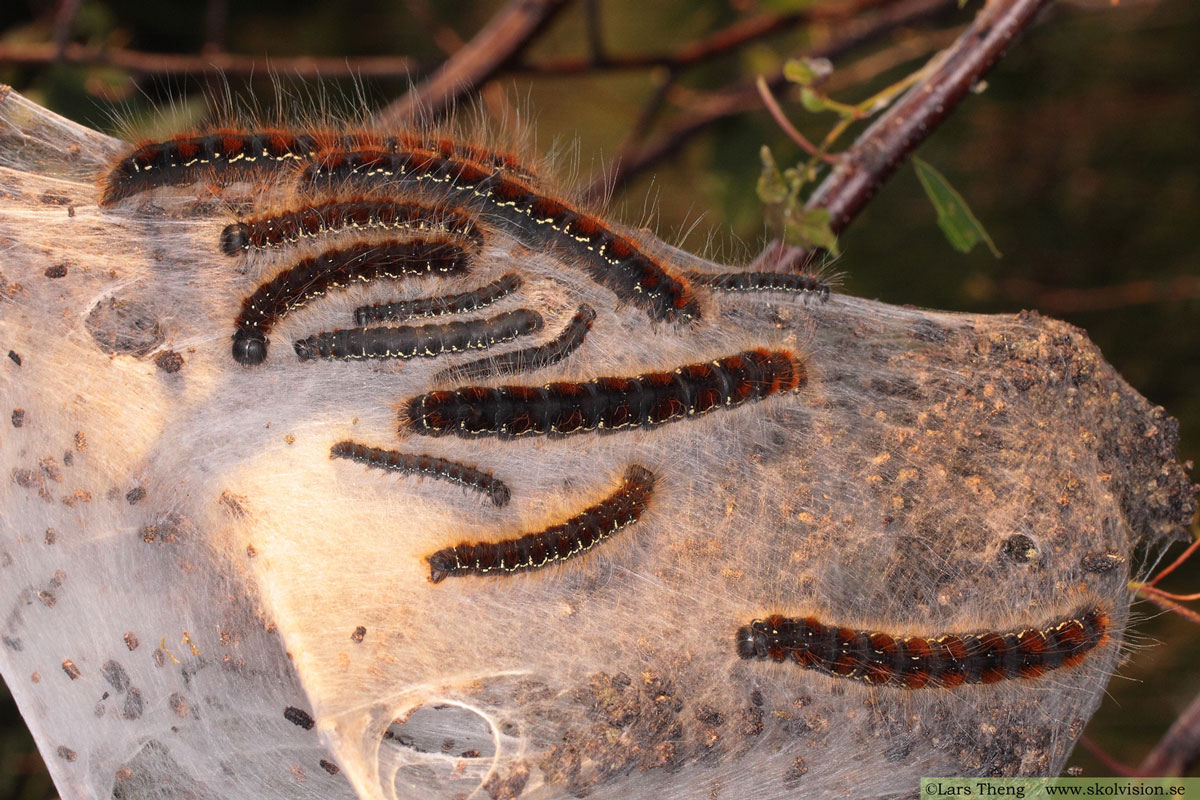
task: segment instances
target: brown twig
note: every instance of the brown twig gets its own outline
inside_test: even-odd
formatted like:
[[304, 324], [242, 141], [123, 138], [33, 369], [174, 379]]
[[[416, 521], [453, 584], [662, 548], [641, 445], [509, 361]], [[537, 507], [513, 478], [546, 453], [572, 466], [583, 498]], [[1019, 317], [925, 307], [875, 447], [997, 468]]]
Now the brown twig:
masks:
[[205, 41], [203, 52], [208, 53], [222, 52], [226, 49], [228, 40], [228, 27], [229, 15], [228, 0], [208, 0], [206, 5], [204, 21]]
[[[406, 77], [419, 70], [419, 65], [411, 59], [403, 57], [368, 57], [349, 59], [341, 57], [283, 57], [269, 58], [221, 53], [197, 55], [149, 53], [118, 48], [102, 48], [69, 43], [63, 53], [62, 62], [113, 67], [126, 70], [138, 76], [170, 74], [174, 75], [199, 76], [220, 73], [239, 76], [263, 74], [266, 67], [275, 73], [303, 78], [378, 77]], [[54, 44], [0, 44], [0, 64], [45, 65], [58, 61]]]
[[[634, 151], [625, 153], [607, 178], [597, 178], [585, 191], [586, 196], [601, 197], [609, 186], [617, 188], [674, 153], [692, 139], [717, 122], [735, 114], [762, 108], [755, 81], [748, 81], [733, 88], [714, 93], [706, 101], [690, 103], [690, 112], [677, 121], [655, 140]], [[853, 17], [854, 11], [827, 42], [807, 54], [811, 57], [834, 59], [856, 48], [872, 42], [899, 28], [923, 22], [957, 8], [957, 0], [903, 0], [891, 3], [866, 19]], [[766, 79], [768, 87], [777, 92], [788, 84], [781, 73]]]
[[378, 114], [378, 121], [386, 125], [405, 125], [419, 119], [430, 120], [441, 118], [459, 100], [478, 91], [501, 69], [516, 57], [552, 20], [570, 0], [510, 0], [474, 37], [443, 64], [429, 79], [389, 105]]
[[1169, 565], [1162, 570], [1149, 581], [1146, 585], [1153, 587], [1159, 583], [1191, 558], [1200, 547], [1200, 539], [1196, 539]]
[[661, 67], [678, 70], [720, 57], [763, 38], [807, 24], [844, 21], [848, 17], [873, 8], [886, 5], [894, 0], [858, 0], [843, 6], [821, 6], [807, 11], [757, 17], [743, 21], [682, 46], [673, 52], [608, 56], [593, 46], [592, 53], [585, 57], [560, 58], [535, 62], [519, 62], [511, 66], [511, 71], [547, 77], [562, 77], [599, 71], [613, 71], [634, 70]]
[[54, 16], [52, 37], [57, 60], [62, 60], [69, 42], [72, 26], [79, 9], [80, 0], [60, 0]]
[[810, 155], [819, 158], [827, 163], [836, 164], [839, 159], [822, 151], [814, 145], [795, 128], [782, 110], [764, 78], [760, 77], [756, 83], [756, 88], [763, 103], [777, 124], [793, 141]]
[[1124, 777], [1136, 777], [1138, 774], [1137, 770], [1117, 760], [1085, 735], [1080, 737], [1079, 744], [1110, 771], [1116, 775]]
[[974, 85], [992, 68], [1012, 42], [1052, 0], [991, 0], [955, 44], [943, 53], [937, 66], [864, 132], [808, 200], [808, 208], [823, 208], [829, 211], [833, 233], [842, 232], [909, 154], [935, 130], [966, 96]]
[[639, 145], [651, 129], [667, 104], [671, 90], [675, 85], [677, 77], [676, 73], [668, 71], [661, 79], [655, 90], [645, 102], [634, 123], [626, 134], [618, 150], [618, 164], [625, 155], [635, 152]]
[[1139, 589], [1139, 595], [1153, 604], [1163, 609], [1174, 613], [1196, 624], [1200, 624], [1200, 614], [1174, 601], [1162, 596], [1162, 593], [1155, 593], [1144, 591], [1144, 586], [1143, 589]]
[[451, 27], [439, 23], [428, 0], [404, 0], [404, 7], [414, 29], [430, 32], [430, 40], [447, 56], [451, 55], [463, 46], [464, 42], [461, 38]]
[[599, 0], [584, 0], [584, 14], [590, 57], [594, 65], [599, 65], [606, 60], [600, 12]]
[[1044, 312], [1057, 315], [1110, 310], [1132, 306], [1172, 302], [1200, 298], [1200, 276], [1181, 275], [1163, 281], [1139, 280], [1113, 286], [1089, 288], [1050, 288], [1032, 281], [1021, 279], [1007, 279], [1000, 284], [1004, 294], [1013, 299], [1029, 303]]
[[1197, 695], [1185, 711], [1181, 713], [1167, 732], [1154, 748], [1139, 765], [1138, 774], [1145, 776], [1185, 776], [1200, 766], [1200, 695]]
[[1200, 599], [1200, 593], [1194, 593], [1187, 595], [1182, 595], [1165, 591], [1149, 585], [1143, 584], [1138, 587], [1138, 591], [1147, 596], [1169, 599], [1176, 602], [1192, 602]]
[[916, 32], [877, 52], [859, 59], [843, 68], [839, 68], [819, 85], [826, 95], [834, 96], [865, 84], [882, 74], [916, 59], [928, 59], [931, 54], [948, 46], [958, 37], [959, 31], [951, 29]]

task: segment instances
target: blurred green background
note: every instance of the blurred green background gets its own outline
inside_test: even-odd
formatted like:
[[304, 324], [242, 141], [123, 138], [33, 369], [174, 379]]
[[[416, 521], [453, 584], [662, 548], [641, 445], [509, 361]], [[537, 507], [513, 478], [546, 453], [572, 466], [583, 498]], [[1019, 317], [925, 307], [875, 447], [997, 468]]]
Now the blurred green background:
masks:
[[[1004, 254], [998, 261], [983, 248], [962, 256], [945, 243], [911, 166], [903, 167], [841, 239], [842, 257], [830, 268], [843, 275], [843, 291], [890, 302], [972, 312], [1007, 312], [1031, 307], [1083, 327], [1130, 384], [1181, 421], [1181, 460], [1200, 457], [1200, 54], [1200, 4], [1193, 0], [1062, 0], [1002, 60], [979, 97], [971, 97], [919, 151], [961, 192]], [[263, 57], [409, 55], [422, 67], [436, 65], [457, 40], [469, 39], [499, 6], [499, 2], [327, 2], [189, 3], [166, 10], [162, 3], [83, 0], [70, 30], [71, 40], [163, 53], [198, 53], [208, 40], [231, 52]], [[648, 221], [664, 239], [728, 262], [747, 262], [771, 232], [755, 192], [761, 145], [769, 144], [782, 165], [796, 162], [800, 154], [763, 111], [723, 120], [615, 195], [614, 213], [632, 223]], [[640, 70], [566, 77], [506, 75], [484, 104], [493, 113], [507, 101], [531, 120], [539, 151], [567, 151], [566, 168], [587, 180], [615, 156], [662, 73]], [[1200, 638], [1196, 626], [1142, 602], [1133, 638], [1138, 646], [1109, 686], [1109, 696], [1085, 735], [1119, 761], [1135, 766], [1200, 690]], [[7, 65], [0, 57], [0, 80], [62, 114], [110, 130], [114, 119], [155, 119], [145, 111], [196, 92], [200, 83], [176, 78], [132, 81], [112, 68], [38, 64]], [[808, 0], [605, 0], [595, 5], [609, 53], [661, 52], [750, 16], [813, 6]], [[826, 32], [820, 28], [777, 35], [685, 74], [674, 93], [678, 101], [778, 67], [785, 57], [802, 54]], [[0, 800], [39, 800], [57, 795], [7, 691], [0, 682]], [[48, 41], [56, 4], [34, 0], [7, 0], [0, 8], [0, 46]], [[585, 54], [588, 37], [582, 3], [563, 12], [531, 51], [530, 60]], [[839, 70], [874, 52], [893, 52], [946, 25], [924, 25], [915, 33], [904, 30], [834, 63]], [[921, 64], [905, 61], [837, 97], [858, 101]], [[835, 121], [788, 103], [787, 112], [801, 130], [819, 139]], [[364, 81], [364, 95], [376, 105], [401, 94], [409, 79]], [[1200, 564], [1178, 572], [1164, 588], [1187, 593], [1200, 588]], [[1113, 773], [1081, 747], [1069, 761], [1091, 776]], [[272, 79], [264, 68], [252, 90], [268, 98]], [[973, 0], [949, 21], [966, 24], [980, 5]]]

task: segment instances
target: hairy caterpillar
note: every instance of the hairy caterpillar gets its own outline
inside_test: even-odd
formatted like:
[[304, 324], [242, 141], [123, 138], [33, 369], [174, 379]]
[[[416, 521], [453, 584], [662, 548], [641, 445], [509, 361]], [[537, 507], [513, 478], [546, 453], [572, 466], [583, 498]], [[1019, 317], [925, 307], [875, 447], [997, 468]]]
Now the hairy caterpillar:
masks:
[[486, 357], [444, 370], [434, 377], [435, 382], [447, 382], [459, 380], [478, 380], [488, 377], [507, 375], [525, 371], [536, 371], [560, 362], [581, 346], [596, 317], [596, 311], [585, 303], [556, 337], [543, 344], [490, 357]]
[[533, 174], [510, 154], [493, 151], [445, 137], [430, 138], [413, 132], [384, 136], [363, 132], [342, 134], [329, 130], [291, 132], [275, 129], [254, 131], [227, 130], [198, 135], [180, 135], [164, 141], [142, 143], [113, 166], [103, 180], [100, 205], [111, 206], [138, 193], [165, 186], [179, 186], [207, 179], [222, 185], [259, 176], [317, 158], [322, 152], [361, 147], [381, 148], [384, 152], [428, 151], [446, 159], [461, 159], [466, 163], [508, 171], [523, 178], [532, 178]]
[[800, 357], [790, 352], [756, 349], [706, 362], [682, 366], [671, 372], [652, 372], [630, 377], [603, 377], [584, 382], [559, 382], [538, 386], [466, 387], [452, 391], [437, 391], [416, 396], [406, 402], [402, 427], [426, 435], [454, 434], [466, 437], [489, 435], [511, 438], [533, 435], [561, 436], [598, 430], [604, 432], [656, 426], [688, 417], [703, 415], [721, 407], [733, 408], [750, 401], [797, 390], [807, 383], [807, 367]]
[[812, 275], [772, 272], [741, 272], [705, 273], [692, 271], [684, 274], [692, 283], [723, 291], [736, 292], [751, 292], [770, 291], [803, 294], [811, 294], [823, 301], [828, 300], [830, 293], [830, 286]]
[[235, 256], [250, 250], [262, 250], [280, 247], [341, 230], [404, 230], [416, 233], [443, 232], [468, 240], [477, 249], [483, 246], [483, 236], [475, 219], [454, 209], [421, 203], [374, 199], [354, 199], [350, 200], [334, 200], [310, 204], [272, 215], [258, 216], [229, 225], [221, 232], [220, 249], [228, 255]]
[[355, 328], [317, 334], [294, 342], [295, 353], [303, 361], [321, 358], [343, 359], [436, 357], [445, 353], [455, 353], [470, 349], [485, 349], [495, 344], [509, 341], [541, 330], [543, 323], [541, 315], [527, 308], [498, 314], [490, 318], [411, 326]]
[[276, 130], [257, 132], [220, 132], [196, 136], [180, 136], [165, 141], [144, 143], [116, 164], [104, 178], [100, 206], [111, 206], [132, 195], [162, 186], [175, 186], [193, 183], [206, 178], [222, 184], [255, 176], [313, 156], [319, 148], [319, 137], [305, 133], [294, 134]]
[[955, 687], [966, 684], [988, 684], [1019, 678], [1034, 679], [1049, 671], [1078, 665], [1090, 651], [1107, 643], [1110, 624], [1107, 615], [1094, 607], [1083, 607], [1071, 615], [1040, 628], [941, 635], [934, 637], [909, 636], [903, 637], [824, 624], [812, 617], [794, 618], [774, 615], [738, 629], [736, 636], [736, 651], [741, 659], [793, 660], [797, 665], [839, 677], [860, 680], [872, 685], [916, 689], [927, 687]]
[[440, 295], [359, 307], [355, 309], [354, 316], [357, 325], [364, 326], [372, 322], [409, 319], [415, 317], [433, 317], [472, 312], [488, 306], [520, 289], [523, 283], [522, 279], [514, 273], [509, 273], [484, 286], [464, 292], [450, 295]]
[[304, 171], [302, 183], [314, 191], [347, 184], [380, 190], [425, 182], [444, 187], [469, 207], [485, 209], [511, 233], [539, 245], [564, 248], [583, 259], [592, 277], [624, 300], [634, 302], [656, 320], [698, 319], [701, 310], [686, 281], [671, 272], [665, 263], [643, 252], [634, 241], [594, 217], [544, 194], [531, 185], [498, 172], [489, 172], [472, 163], [445, 157], [425, 151], [399, 152], [363, 150], [330, 154]]
[[537, 569], [588, 551], [624, 528], [638, 521], [648, 506], [657, 478], [650, 470], [638, 465], [631, 465], [626, 471], [619, 487], [602, 500], [562, 523], [515, 538], [491, 542], [463, 543], [437, 551], [428, 557], [431, 580], [436, 584], [447, 577], [471, 574], [486, 575], [491, 573], [506, 574]]
[[316, 257], [304, 259], [263, 284], [243, 301], [242, 309], [235, 321], [233, 352], [234, 359], [245, 365], [259, 364], [266, 358], [268, 342], [267, 335], [282, 317], [333, 288], [341, 287], [358, 280], [393, 279], [426, 274], [453, 274], [465, 272], [468, 264], [464, 249], [447, 237], [426, 237], [418, 239], [355, 246], [329, 250]]
[[425, 454], [412, 454], [372, 447], [349, 441], [342, 441], [332, 446], [330, 453], [331, 458], [349, 459], [371, 467], [405, 473], [424, 474], [480, 491], [487, 495], [496, 506], [501, 507], [509, 502], [512, 493], [505, 483], [488, 473], [471, 466], [446, 459]]

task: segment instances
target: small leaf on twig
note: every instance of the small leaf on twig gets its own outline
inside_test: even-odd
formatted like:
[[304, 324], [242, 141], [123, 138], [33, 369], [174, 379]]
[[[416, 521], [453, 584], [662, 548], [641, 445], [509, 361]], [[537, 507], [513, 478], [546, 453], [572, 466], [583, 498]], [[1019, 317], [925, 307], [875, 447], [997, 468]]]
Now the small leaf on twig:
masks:
[[831, 228], [831, 217], [829, 211], [823, 208], [805, 209], [801, 207], [787, 213], [784, 223], [784, 239], [789, 244], [811, 249], [819, 247], [835, 256], [839, 255], [837, 239]]
[[919, 179], [937, 214], [937, 222], [950, 244], [961, 252], [968, 253], [982, 240], [995, 257], [1000, 258], [1001, 254], [989, 235], [972, 212], [964, 199], [949, 183], [944, 176], [926, 162], [914, 156], [913, 161]]
[[831, 62], [827, 59], [821, 58], [817, 59], [805, 57], [798, 59], [790, 59], [785, 63], [783, 71], [784, 77], [790, 82], [804, 86], [808, 86], [829, 76], [833, 69]]
[[806, 110], [816, 113], [825, 111], [828, 107], [826, 99], [810, 88], [806, 86], [801, 91], [801, 103]]
[[763, 168], [757, 184], [757, 194], [762, 201], [767, 204], [777, 204], [783, 202], [788, 196], [788, 188], [773, 156], [769, 148], [765, 145], [759, 150]]

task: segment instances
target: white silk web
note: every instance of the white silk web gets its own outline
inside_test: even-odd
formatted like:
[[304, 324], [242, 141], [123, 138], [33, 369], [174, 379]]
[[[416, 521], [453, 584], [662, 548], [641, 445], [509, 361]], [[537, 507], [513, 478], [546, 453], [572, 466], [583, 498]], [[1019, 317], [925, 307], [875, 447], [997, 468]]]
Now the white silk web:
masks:
[[[1121, 380], [1077, 329], [1033, 315], [981, 317], [899, 308], [835, 294], [825, 302], [782, 293], [733, 293], [697, 288], [703, 318], [695, 324], [653, 323], [562, 253], [528, 247], [514, 231], [490, 234], [467, 277], [359, 284], [315, 299], [278, 323], [266, 362], [248, 369], [230, 357], [231, 326], [244, 298], [295, 255], [229, 258], [218, 247], [223, 227], [265, 199], [255, 187], [179, 186], [99, 209], [96, 180], [127, 146], [68, 122], [0, 87], [0, 351], [0, 408], [11, 421], [0, 436], [0, 666], [65, 798], [600, 798], [833, 797], [853, 785], [855, 797], [911, 795], [921, 774], [1051, 774], [1060, 769], [1114, 669], [1140, 552], [1157, 553], [1191, 513], [1191, 484], [1174, 460], [1174, 423]], [[556, 365], [490, 382], [532, 384], [664, 371], [764, 346], [802, 354], [809, 378], [801, 390], [647, 429], [557, 438], [425, 437], [402, 427], [402, 401], [432, 388], [436, 373], [479, 354], [402, 361], [297, 361], [291, 340], [352, 324], [356, 306], [472, 289], [511, 273], [523, 280], [495, 309], [534, 308], [545, 321], [536, 341], [552, 339], [586, 303], [597, 315], [583, 345]], [[1104, 609], [1113, 635], [1075, 667], [991, 685], [904, 691], [737, 655], [734, 634], [751, 620], [775, 612], [901, 636], [1041, 627], [1084, 606]], [[584, 555], [521, 574], [430, 578], [429, 554], [462, 541], [495, 541], [559, 523], [602, 499], [633, 463], [657, 476], [645, 514]], [[343, 440], [473, 464], [506, 481], [512, 500], [502, 506], [448, 481], [378, 470], [329, 454]], [[724, 269], [629, 232], [678, 272]]]

